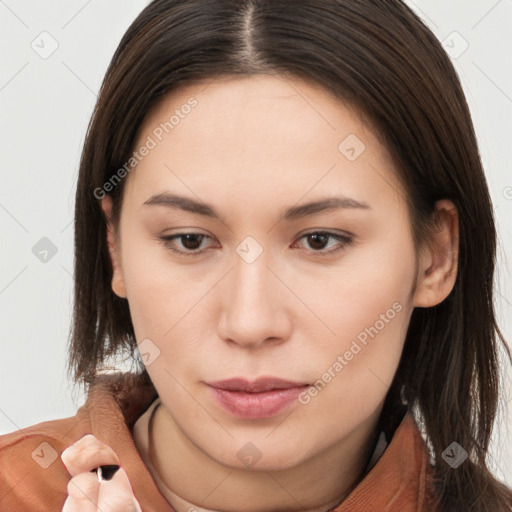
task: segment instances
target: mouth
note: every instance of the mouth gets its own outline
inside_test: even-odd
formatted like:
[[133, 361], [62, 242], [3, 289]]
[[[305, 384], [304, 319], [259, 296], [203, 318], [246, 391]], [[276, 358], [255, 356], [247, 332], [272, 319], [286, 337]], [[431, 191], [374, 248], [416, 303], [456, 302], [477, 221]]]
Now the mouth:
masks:
[[263, 377], [251, 382], [241, 378], [235, 378], [207, 383], [219, 405], [226, 411], [235, 416], [245, 419], [261, 419], [275, 416], [293, 403], [298, 401], [298, 396], [310, 385], [307, 383], [290, 381], [272, 377]]
[[251, 382], [242, 378], [234, 378], [208, 383], [209, 386], [228, 391], [237, 391], [249, 393], [257, 393], [281, 389], [287, 389], [308, 386], [309, 383], [289, 381], [273, 377], [261, 377]]

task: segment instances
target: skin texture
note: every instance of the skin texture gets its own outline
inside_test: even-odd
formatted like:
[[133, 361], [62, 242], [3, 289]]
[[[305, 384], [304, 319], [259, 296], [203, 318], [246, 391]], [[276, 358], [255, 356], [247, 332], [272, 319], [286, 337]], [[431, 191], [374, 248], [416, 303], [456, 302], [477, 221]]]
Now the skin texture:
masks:
[[[261, 75], [187, 86], [168, 95], [147, 115], [135, 145], [138, 149], [151, 136], [157, 143], [126, 178], [119, 230], [109, 223], [108, 238], [113, 268], [112, 290], [128, 300], [137, 341], [151, 340], [153, 355], [147, 369], [163, 403], [154, 419], [153, 464], [166, 487], [161, 490], [178, 512], [190, 510], [255, 511], [325, 511], [339, 503], [361, 475], [374, 439], [378, 417], [401, 355], [409, 319], [414, 307], [430, 307], [442, 301], [451, 292], [457, 272], [457, 211], [448, 199], [437, 203], [439, 221], [433, 240], [421, 250], [414, 247], [407, 201], [386, 149], [357, 115], [323, 89], [303, 81]], [[250, 420], [237, 418], [219, 407], [206, 383], [226, 378], [271, 376], [312, 384], [331, 368], [331, 380], [305, 404], [295, 402], [273, 418]], [[290, 221], [282, 218], [284, 209], [322, 198], [344, 196], [369, 204], [369, 209], [351, 208], [328, 211]], [[144, 205], [153, 194], [174, 193], [212, 205], [222, 218], [218, 220], [162, 205]], [[159, 141], [153, 131], [193, 96], [198, 104]], [[377, 325], [377, 333], [336, 373], [333, 366], [363, 331]], [[237, 248], [250, 235], [264, 251], [250, 264], [237, 253]], [[338, 145], [354, 133], [366, 148], [353, 162]], [[239, 456], [248, 442], [256, 446], [261, 458], [249, 468]], [[207, 235], [191, 242], [177, 237], [167, 248], [159, 237], [186, 232]], [[318, 231], [351, 236], [351, 243], [303, 236]], [[110, 196], [101, 200], [106, 219], [110, 219]], [[192, 256], [177, 255], [169, 247], [198, 253]], [[337, 248], [341, 249], [324, 257], [317, 254]]]

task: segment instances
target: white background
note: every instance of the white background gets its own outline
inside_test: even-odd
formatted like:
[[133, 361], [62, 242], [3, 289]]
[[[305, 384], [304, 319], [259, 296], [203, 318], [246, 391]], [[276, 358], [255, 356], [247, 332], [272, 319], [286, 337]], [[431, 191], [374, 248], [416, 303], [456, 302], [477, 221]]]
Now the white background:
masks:
[[[84, 397], [74, 396], [65, 374], [66, 347], [71, 313], [73, 257], [73, 206], [79, 157], [86, 129], [101, 82], [111, 57], [125, 30], [147, 2], [142, 0], [45, 0], [0, 0], [0, 198], [0, 317], [1, 321], [0, 394], [0, 434], [47, 420], [74, 415]], [[508, 258], [512, 253], [512, 175], [509, 158], [512, 139], [512, 0], [417, 0], [407, 2], [424, 20], [451, 53], [471, 108], [495, 209], [499, 233], [499, 262], [497, 303], [500, 323], [507, 339], [512, 340], [512, 278]], [[512, 394], [510, 390], [511, 374], [509, 366], [503, 403], [511, 401], [500, 417], [500, 424], [493, 443], [494, 472], [512, 486]], [[33, 254], [32, 248], [44, 236], [56, 246], [57, 253], [44, 264]], [[45, 60], [30, 45], [39, 45], [39, 52], [48, 51], [52, 44], [58, 44], [56, 51]]]

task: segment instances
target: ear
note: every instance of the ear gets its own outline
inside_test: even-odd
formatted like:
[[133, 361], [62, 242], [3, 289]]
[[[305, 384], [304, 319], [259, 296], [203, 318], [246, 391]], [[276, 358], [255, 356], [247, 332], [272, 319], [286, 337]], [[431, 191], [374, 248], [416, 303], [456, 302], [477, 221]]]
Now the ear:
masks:
[[120, 245], [119, 238], [115, 230], [111, 219], [112, 201], [110, 195], [106, 195], [101, 201], [101, 207], [105, 215], [107, 222], [107, 243], [113, 270], [112, 283], [111, 282], [112, 289], [116, 295], [122, 298], [126, 298], [127, 297], [125, 285], [122, 271], [120, 253]]
[[414, 305], [420, 307], [431, 307], [440, 303], [447, 297], [453, 288], [457, 275], [459, 243], [459, 231], [458, 212], [452, 201], [444, 199], [436, 202], [434, 225], [429, 239], [424, 245], [420, 252], [417, 282], [414, 298]]

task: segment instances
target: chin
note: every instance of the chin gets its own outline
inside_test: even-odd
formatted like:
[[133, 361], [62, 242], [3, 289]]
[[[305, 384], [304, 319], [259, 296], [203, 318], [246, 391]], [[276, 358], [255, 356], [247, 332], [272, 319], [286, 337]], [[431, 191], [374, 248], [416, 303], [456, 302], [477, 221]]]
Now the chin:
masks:
[[[294, 439], [294, 443], [287, 446], [280, 442], [276, 439], [275, 444], [264, 441], [259, 441], [255, 440], [242, 443], [239, 441], [234, 441], [232, 446], [220, 447], [222, 451], [218, 454], [210, 453], [211, 457], [217, 460], [218, 463], [237, 470], [244, 469], [248, 471], [282, 471], [290, 469], [299, 465], [304, 462], [308, 457], [303, 440]], [[235, 451], [235, 457], [231, 455], [234, 446], [239, 447]], [[296, 447], [301, 446], [300, 450]]]

